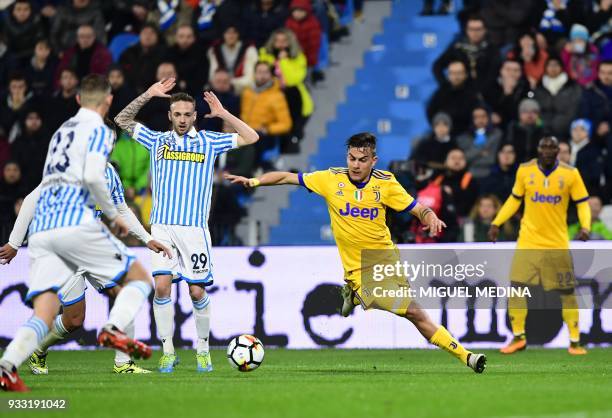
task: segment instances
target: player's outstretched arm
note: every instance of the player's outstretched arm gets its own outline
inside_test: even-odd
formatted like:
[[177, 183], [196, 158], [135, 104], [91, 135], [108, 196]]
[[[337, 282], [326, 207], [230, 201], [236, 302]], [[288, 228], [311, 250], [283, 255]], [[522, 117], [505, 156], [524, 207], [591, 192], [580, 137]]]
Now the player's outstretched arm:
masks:
[[16, 255], [19, 248], [22, 244], [26, 236], [28, 227], [34, 216], [35, 208], [40, 195], [40, 185], [24, 198], [22, 205], [10, 235], [9, 240], [4, 246], [0, 247], [0, 264], [8, 264]]
[[239, 134], [237, 142], [239, 147], [253, 144], [259, 140], [259, 136], [256, 131], [244, 122], [232, 114], [224, 108], [219, 100], [213, 92], [204, 92], [204, 99], [210, 107], [211, 111], [209, 114], [205, 115], [206, 118], [210, 118], [219, 117], [230, 125]]
[[137, 122], [135, 118], [142, 107], [153, 97], [171, 97], [167, 93], [173, 89], [176, 83], [174, 78], [167, 78], [169, 79], [164, 79], [154, 84], [144, 93], [136, 98], [121, 111], [114, 119], [115, 123], [122, 129], [124, 130], [131, 136], [133, 135]]
[[148, 247], [148, 248], [157, 253], [163, 252], [168, 258], [172, 258], [172, 253], [169, 248], [153, 238], [145, 229], [136, 216], [124, 201], [116, 206], [119, 213], [126, 221], [129, 229], [129, 233], [133, 235]]
[[417, 203], [410, 211], [413, 215], [417, 217], [424, 226], [423, 230], [428, 230], [431, 237], [434, 237], [441, 233], [443, 228], [446, 228], [446, 224], [441, 220], [440, 220], [432, 209], [419, 203]]
[[261, 186], [290, 185], [299, 185], [298, 174], [287, 172], [268, 172], [257, 178], [248, 178], [229, 174], [225, 174], [224, 178], [235, 184], [241, 184], [247, 188], [253, 188]]
[[493, 221], [489, 229], [488, 234], [489, 241], [496, 242], [499, 234], [499, 227], [504, 223], [510, 219], [518, 210], [521, 206], [522, 200], [515, 195], [511, 194], [506, 201], [502, 207]]

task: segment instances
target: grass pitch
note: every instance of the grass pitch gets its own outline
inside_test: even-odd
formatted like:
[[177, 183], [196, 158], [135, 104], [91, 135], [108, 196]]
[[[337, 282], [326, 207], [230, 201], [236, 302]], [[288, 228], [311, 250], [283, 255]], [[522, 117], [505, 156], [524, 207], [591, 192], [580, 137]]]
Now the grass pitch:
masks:
[[[230, 367], [222, 350], [215, 350], [212, 354], [215, 371], [209, 374], [196, 374], [194, 351], [179, 350], [181, 363], [173, 374], [117, 375], [112, 373], [113, 353], [107, 350], [50, 353], [48, 359], [50, 375], [33, 377], [25, 366], [19, 372], [33, 391], [26, 396], [0, 392], [0, 417], [159, 417], [176, 418], [189, 417], [306, 417], [310, 418], [329, 417], [437, 417], [550, 417], [595, 418], [612, 417], [612, 349], [591, 349], [586, 357], [571, 357], [563, 350], [531, 349], [512, 356], [504, 356], [488, 350], [488, 367], [484, 374], [477, 375], [441, 350], [316, 350], [296, 351], [267, 349], [263, 367], [251, 373], [240, 373]], [[6, 407], [7, 398], [67, 399], [68, 409], [60, 411], [9, 411]], [[157, 351], [151, 360], [138, 363], [154, 371], [159, 356]]]

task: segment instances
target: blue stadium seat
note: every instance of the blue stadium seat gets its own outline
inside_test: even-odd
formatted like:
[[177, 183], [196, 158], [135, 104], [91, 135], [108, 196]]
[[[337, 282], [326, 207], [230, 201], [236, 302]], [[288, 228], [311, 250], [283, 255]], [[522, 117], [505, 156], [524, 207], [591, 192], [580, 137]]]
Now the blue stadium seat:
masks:
[[122, 33], [115, 36], [110, 43], [108, 48], [111, 53], [114, 62], [118, 62], [121, 55], [124, 50], [138, 42], [139, 36], [135, 34], [129, 33]]

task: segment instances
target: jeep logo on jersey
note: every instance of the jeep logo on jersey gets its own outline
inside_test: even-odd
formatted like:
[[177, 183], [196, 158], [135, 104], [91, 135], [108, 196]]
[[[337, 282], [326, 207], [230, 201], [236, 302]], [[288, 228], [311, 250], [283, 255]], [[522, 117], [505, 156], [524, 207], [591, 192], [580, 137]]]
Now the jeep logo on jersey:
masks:
[[378, 208], [365, 208], [351, 207], [350, 203], [346, 203], [346, 210], [339, 209], [339, 214], [342, 216], [350, 216], [355, 218], [360, 217], [368, 219], [373, 220], [378, 216], [379, 210]]
[[157, 155], [157, 160], [163, 159], [167, 160], [182, 161], [199, 163], [203, 163], [205, 160], [205, 154], [203, 153], [188, 152], [182, 151], [172, 151], [168, 145], [164, 145], [159, 148]]
[[560, 195], [552, 195], [540, 194], [540, 193], [536, 191], [534, 195], [531, 199], [533, 202], [542, 203], [551, 203], [555, 205], [561, 202], [562, 198]]

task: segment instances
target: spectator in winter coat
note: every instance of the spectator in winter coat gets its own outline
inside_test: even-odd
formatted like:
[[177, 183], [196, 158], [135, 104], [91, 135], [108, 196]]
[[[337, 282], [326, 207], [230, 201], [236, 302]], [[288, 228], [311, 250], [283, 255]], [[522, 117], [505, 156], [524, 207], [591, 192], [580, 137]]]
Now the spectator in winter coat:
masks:
[[285, 22], [285, 26], [294, 32], [305, 55], [306, 55], [308, 67], [313, 68], [318, 64], [318, 60], [321, 37], [321, 28], [317, 19], [313, 14], [311, 0], [292, 0], [290, 6], [290, 15]]
[[536, 24], [534, 21], [534, 11], [540, 2], [531, 0], [488, 0], [482, 2], [481, 15], [487, 25], [490, 40], [493, 45], [500, 46], [514, 42], [519, 37], [517, 36]]
[[273, 31], [283, 26], [287, 16], [286, 6], [275, 0], [256, 0], [251, 10], [247, 13], [248, 19], [245, 19], [245, 40], [254, 42], [256, 47], [260, 48], [266, 43]]
[[76, 43], [77, 39], [77, 28], [85, 24], [91, 25], [94, 29], [96, 35], [96, 39], [106, 45], [106, 41], [105, 24], [103, 15], [98, 3], [93, 0], [67, 0], [63, 5], [59, 6], [53, 19], [50, 33], [53, 46], [58, 51], [62, 51], [70, 47]]
[[[217, 69], [210, 80], [207, 90], [212, 91], [217, 97], [225, 109], [235, 116], [240, 116], [240, 96], [237, 95], [231, 82], [232, 78], [226, 70], [221, 69]], [[221, 132], [226, 132], [226, 127], [220, 118], [201, 118], [198, 125], [200, 129]], [[211, 112], [210, 108], [201, 95], [196, 97], [196, 108], [199, 115], [205, 115]]]
[[163, 60], [165, 53], [164, 46], [160, 44], [159, 35], [156, 27], [151, 24], [145, 24], [142, 29], [139, 36], [139, 42], [126, 49], [121, 55], [119, 61], [124, 71], [128, 83], [136, 89], [137, 94], [141, 94], [152, 84], [156, 81], [156, 76], [157, 68]]
[[254, 79], [254, 66], [258, 59], [258, 54], [256, 48], [240, 39], [240, 32], [236, 26], [230, 26], [223, 32], [223, 42], [218, 42], [209, 48], [208, 53], [208, 59], [210, 63], [209, 78], [213, 76], [218, 69], [226, 70], [232, 76], [232, 84], [237, 94], [240, 94], [244, 88], [251, 85]]
[[58, 64], [58, 60], [52, 52], [51, 47], [48, 41], [43, 39], [38, 41], [34, 49], [34, 53], [30, 60], [24, 68], [24, 73], [29, 82], [32, 91], [35, 96], [47, 96], [51, 95], [54, 89], [54, 83], [56, 68]]
[[583, 91], [579, 111], [579, 116], [592, 122], [594, 130], [593, 134], [598, 136], [600, 139], [611, 132], [612, 120], [612, 61], [602, 61], [599, 65], [598, 74], [598, 78]]
[[467, 132], [457, 138], [457, 144], [465, 153], [465, 157], [472, 173], [476, 179], [481, 179], [488, 176], [490, 172], [490, 168], [496, 160], [496, 153], [503, 139], [503, 132], [491, 124], [488, 109], [482, 106], [478, 106], [473, 111], [472, 128]]
[[579, 24], [573, 24], [570, 34], [570, 42], [566, 44], [561, 53], [561, 57], [566, 71], [570, 77], [584, 87], [597, 78], [597, 71], [599, 59], [598, 56], [599, 52], [596, 46], [589, 42], [589, 34], [587, 28]]
[[506, 134], [505, 143], [513, 144], [516, 155], [517, 163], [522, 163], [536, 157], [537, 153], [537, 144], [542, 137], [544, 132], [541, 126], [540, 113], [540, 107], [537, 101], [530, 99], [523, 99], [519, 106], [519, 117], [517, 121], [513, 121], [508, 127]]
[[69, 118], [75, 115], [79, 108], [76, 98], [79, 82], [78, 78], [73, 70], [69, 68], [65, 68], [60, 74], [59, 89], [52, 97], [46, 100], [47, 102], [43, 116], [44, 123], [50, 132], [54, 132], [59, 126]]
[[119, 65], [113, 65], [109, 71], [108, 76], [108, 80], [111, 87], [111, 92], [113, 95], [113, 100], [108, 113], [108, 118], [113, 120], [115, 116], [133, 100], [136, 96], [135, 90], [125, 82], [125, 77], [123, 71]]
[[448, 114], [441, 112], [434, 115], [432, 122], [432, 132], [426, 135], [419, 140], [415, 141], [414, 149], [409, 159], [423, 165], [435, 170], [440, 170], [444, 168], [444, 163], [449, 152], [453, 149], [457, 148], [456, 142], [450, 135], [452, 127], [452, 120]]
[[529, 90], [529, 85], [522, 75], [522, 67], [519, 61], [512, 59], [506, 59], [501, 66], [499, 77], [489, 82], [483, 93], [485, 101], [492, 111], [491, 119], [494, 124], [499, 126], [504, 130], [510, 122], [518, 118], [518, 109], [520, 101], [527, 97]]
[[429, 101], [427, 108], [427, 114], [430, 121], [436, 113], [443, 112], [448, 113], [453, 122], [452, 135], [457, 135], [463, 133], [469, 128], [471, 121], [472, 111], [478, 103], [477, 93], [468, 77], [465, 64], [461, 61], [452, 61], [448, 67], [448, 81], [441, 85]]
[[493, 194], [503, 201], [510, 196], [515, 180], [515, 176], [518, 166], [516, 159], [516, 155], [513, 144], [504, 144], [497, 153], [497, 163], [491, 167], [489, 176], [480, 180], [480, 193]]
[[179, 88], [184, 91], [195, 97], [201, 95], [204, 87], [208, 80], [208, 72], [209, 62], [205, 54], [202, 53], [202, 47], [197, 41], [195, 32], [192, 26], [188, 24], [184, 24], [177, 27], [175, 37], [175, 45], [168, 50], [165, 59], [173, 63], [176, 67], [178, 75]]
[[582, 88], [575, 81], [571, 80], [563, 70], [562, 63], [558, 58], [550, 57], [547, 62], [545, 73], [539, 86], [536, 88], [534, 98], [539, 103], [544, 130], [548, 133], [565, 140], [568, 136], [569, 128], [577, 113], [582, 93]]
[[6, 94], [0, 101], [0, 136], [4, 136], [8, 138], [9, 142], [13, 142], [20, 131], [19, 127], [19, 123], [31, 106], [33, 101], [33, 96], [28, 87], [27, 81], [22, 74], [16, 73], [9, 78], [8, 90]]
[[523, 72], [531, 88], [535, 88], [540, 81], [545, 71], [545, 66], [549, 55], [546, 50], [543, 50], [539, 48], [535, 35], [531, 32], [527, 32], [520, 37], [513, 50], [508, 53], [508, 58], [519, 60], [522, 62]]
[[20, 135], [11, 146], [11, 152], [12, 158], [18, 162], [22, 170], [23, 183], [25, 188], [28, 192], [32, 191], [41, 181], [48, 148], [52, 133], [44, 128], [42, 118], [38, 110], [30, 110], [26, 114], [22, 124]]
[[438, 179], [446, 193], [450, 195], [456, 210], [457, 216], [464, 217], [468, 215], [475, 202], [478, 195], [478, 187], [471, 173], [467, 168], [467, 164], [464, 152], [457, 148], [448, 153], [445, 163], [445, 171]]
[[[603, 207], [601, 199], [597, 196], [591, 196], [588, 201], [591, 211], [591, 228], [589, 238], [591, 240], [612, 240], [612, 232], [608, 226], [599, 218]], [[579, 221], [569, 226], [568, 231], [569, 239], [571, 240], [576, 239], [576, 237], [581, 228]]]
[[581, 175], [590, 195], [601, 194], [600, 185], [603, 172], [603, 157], [600, 149], [597, 145], [590, 141], [591, 123], [585, 119], [576, 119], [571, 125], [570, 161], [569, 164], [577, 168]]
[[102, 75], [107, 73], [108, 69], [112, 63], [112, 57], [109, 51], [100, 41], [96, 40], [96, 35], [94, 29], [91, 25], [87, 24], [79, 27], [77, 31], [77, 44], [64, 51], [56, 72], [56, 80], [59, 80], [59, 76], [64, 68], [70, 68], [74, 69], [79, 80], [89, 74], [98, 74]]
[[44, 28], [38, 14], [33, 13], [31, 1], [27, 0], [18, 0], [10, 6], [8, 12], [4, 15], [3, 28], [6, 41], [10, 50], [18, 61], [23, 65], [26, 61], [33, 53], [36, 42], [44, 36]]

